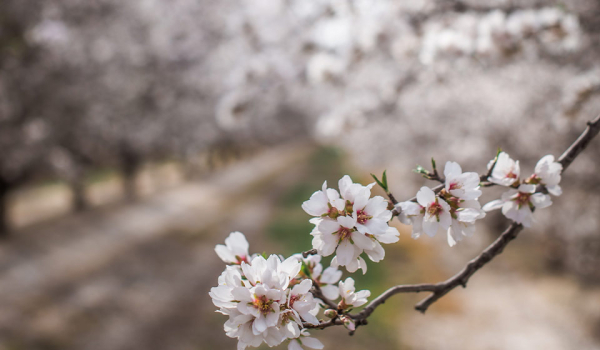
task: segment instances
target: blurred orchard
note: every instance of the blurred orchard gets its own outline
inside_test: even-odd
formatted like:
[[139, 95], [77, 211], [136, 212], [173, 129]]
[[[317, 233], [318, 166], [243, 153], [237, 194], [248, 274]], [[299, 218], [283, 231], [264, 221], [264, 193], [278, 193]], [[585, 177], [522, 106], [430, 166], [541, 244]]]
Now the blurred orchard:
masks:
[[[594, 0], [537, 1], [377, 0], [132, 0], [1, 0], [0, 5], [0, 236], [0, 349], [235, 349], [235, 340], [227, 338], [208, 295], [223, 267], [212, 249], [233, 231], [243, 231], [257, 252], [290, 254], [310, 249], [310, 225], [300, 206], [326, 179], [332, 183], [348, 172], [358, 182], [371, 183], [369, 175], [386, 169], [391, 190], [400, 201], [412, 198], [424, 181], [410, 171], [419, 163], [458, 161], [465, 170], [482, 173], [500, 146], [531, 173], [538, 159], [547, 154], [560, 155], [600, 111], [600, 3]], [[424, 316], [413, 311], [416, 297], [407, 295], [393, 301], [351, 339], [343, 330], [311, 331], [330, 349], [600, 349], [600, 143], [596, 139], [562, 178], [563, 195], [550, 208], [535, 214], [537, 220], [498, 260], [475, 276], [466, 290], [456, 290]], [[369, 263], [372, 276], [356, 277], [358, 289], [369, 288], [375, 296], [393, 284], [435, 282], [451, 276], [501, 232], [503, 220], [499, 213], [491, 213], [472, 239], [449, 248], [442, 237], [411, 240], [410, 229], [393, 220], [401, 240], [376, 267]]]

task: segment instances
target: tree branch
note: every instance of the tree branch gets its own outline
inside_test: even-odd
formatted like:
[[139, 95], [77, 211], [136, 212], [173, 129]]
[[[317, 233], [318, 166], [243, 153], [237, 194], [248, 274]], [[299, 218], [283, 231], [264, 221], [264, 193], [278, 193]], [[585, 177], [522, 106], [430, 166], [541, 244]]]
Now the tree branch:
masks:
[[338, 309], [338, 305], [334, 302], [324, 296], [320, 287], [319, 283], [313, 279], [313, 284], [311, 292], [312, 293], [314, 297], [319, 299], [330, 308], [336, 310]]
[[[523, 228], [523, 225], [512, 222], [502, 234], [478, 256], [473, 259], [458, 273], [445, 281], [434, 284], [398, 285], [389, 289], [370, 302], [362, 311], [355, 315], [347, 315], [355, 320], [357, 324], [363, 324], [379, 305], [384, 304], [386, 300], [396, 294], [405, 293], [431, 292], [433, 293], [421, 301], [414, 308], [423, 313], [434, 303], [456, 287], [460, 286], [465, 287], [471, 276], [488, 263], [495, 257], [503, 252], [504, 248], [515, 238]], [[587, 127], [576, 141], [559, 157], [558, 162], [562, 164], [563, 168], [563, 172], [584, 149], [588, 146], [591, 141], [600, 131], [600, 115], [593, 120], [587, 123]], [[340, 320], [333, 319], [318, 326], [312, 326], [312, 328], [323, 328], [337, 324], [342, 324]], [[483, 182], [490, 174], [490, 169], [487, 174], [480, 176]], [[443, 185], [433, 188], [434, 192], [439, 192], [443, 187]], [[395, 215], [400, 213], [394, 209]]]
[[583, 150], [587, 147], [589, 143], [600, 131], [600, 115], [593, 120], [588, 122], [587, 127], [577, 140], [559, 157], [558, 162], [562, 164], [563, 168], [563, 172]]

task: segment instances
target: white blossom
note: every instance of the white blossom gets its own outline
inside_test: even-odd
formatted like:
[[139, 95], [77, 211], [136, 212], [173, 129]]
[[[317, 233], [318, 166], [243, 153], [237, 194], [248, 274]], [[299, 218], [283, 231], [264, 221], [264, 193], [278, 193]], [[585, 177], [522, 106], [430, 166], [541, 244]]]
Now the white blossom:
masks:
[[446, 231], [448, 242], [451, 247], [467, 236], [471, 236], [475, 230], [475, 221], [486, 216], [477, 199], [481, 195], [479, 174], [472, 172], [463, 173], [459, 163], [448, 161], [445, 166], [444, 173], [445, 179], [444, 188], [436, 195], [429, 187], [422, 187], [417, 194], [417, 203], [409, 201], [399, 203], [395, 206], [399, 212], [399, 220], [405, 224], [413, 225], [412, 237], [416, 239], [424, 232], [433, 237], [439, 231]]
[[469, 237], [473, 235], [475, 231], [475, 221], [484, 218], [486, 214], [481, 208], [480, 203], [476, 200], [466, 200], [457, 202], [458, 209], [454, 211], [454, 216], [452, 219], [452, 223], [448, 230], [447, 236], [448, 240], [448, 243], [451, 247], [455, 245], [465, 237]]
[[345, 204], [336, 190], [327, 188], [327, 182], [325, 181], [322, 186], [322, 190], [314, 193], [309, 200], [304, 202], [302, 205], [302, 209], [310, 215], [312, 215], [316, 217], [327, 216], [337, 217], [338, 211], [343, 211]]
[[501, 152], [498, 156], [495, 167], [492, 159], [488, 165], [489, 170], [493, 165], [494, 167], [490, 177], [488, 177], [488, 181], [504, 186], [510, 186], [514, 183], [519, 180], [520, 172], [519, 161], [515, 161], [509, 157], [508, 153]]
[[479, 187], [480, 180], [478, 174], [474, 172], [467, 172], [463, 173], [459, 163], [448, 161], [445, 166], [444, 172], [445, 180], [445, 190], [455, 197], [465, 200], [471, 200], [479, 198], [482, 193]]
[[[323, 266], [320, 262], [321, 260], [321, 256], [316, 254], [314, 255], [310, 255], [305, 258], [300, 254], [296, 254], [295, 257], [304, 263], [305, 266], [308, 270], [312, 279], [319, 284], [321, 291], [325, 297], [331, 300], [336, 300], [339, 296], [339, 290], [337, 284], [342, 275], [342, 271], [339, 271], [333, 261], [330, 266], [323, 270]], [[303, 277], [303, 271], [298, 275]]]
[[322, 233], [322, 237], [325, 243], [322, 252], [324, 256], [330, 255], [335, 249], [338, 263], [341, 266], [348, 265], [352, 260], [357, 258], [364, 249], [374, 249], [374, 241], [354, 228], [357, 222], [355, 217], [347, 216], [339, 216], [336, 221], [330, 220], [322, 220], [317, 227], [318, 231]]
[[215, 247], [215, 251], [220, 258], [226, 263], [239, 265], [243, 262], [247, 262], [250, 257], [248, 251], [249, 245], [244, 235], [240, 232], [235, 231], [231, 233], [225, 240], [225, 245], [220, 244]]
[[440, 230], [446, 231], [450, 227], [452, 219], [450, 212], [450, 207], [446, 201], [436, 196], [434, 192], [429, 188], [424, 186], [419, 191], [417, 194], [417, 200], [420, 205], [425, 208], [425, 212], [423, 220], [423, 231], [428, 235], [432, 237]]
[[371, 197], [371, 189], [375, 183], [365, 186], [353, 182], [347, 174], [338, 183], [340, 192], [328, 188], [325, 182], [321, 190], [314, 193], [309, 200], [304, 202], [302, 206], [307, 213], [316, 216], [309, 221], [316, 225], [311, 233], [313, 237], [312, 246], [320, 254], [326, 257], [336, 252], [336, 263], [340, 266], [345, 266], [349, 272], [353, 272], [360, 268], [366, 271], [366, 264], [360, 256], [364, 251], [374, 263], [380, 261], [386, 255], [380, 243], [387, 244], [397, 242], [399, 234], [396, 228], [389, 226], [388, 222], [392, 219], [392, 212], [387, 209], [388, 203], [382, 196]]
[[256, 256], [248, 262], [243, 261], [240, 266], [228, 266], [219, 278], [219, 285], [212, 288], [209, 293], [215, 305], [220, 309], [217, 311], [230, 317], [225, 324], [226, 335], [238, 339], [238, 349], [244, 349], [249, 346], [258, 346], [263, 342], [270, 346], [278, 345], [286, 339], [296, 338], [300, 336], [303, 322], [318, 324], [316, 317], [319, 305], [310, 291], [313, 282], [309, 279], [302, 280], [291, 287], [291, 282], [296, 280], [301, 268], [301, 264], [297, 257], [291, 257], [283, 261], [276, 255], [272, 255], [267, 259], [261, 256]]
[[312, 280], [308, 279], [304, 279], [301, 283], [294, 286], [289, 293], [288, 304], [292, 311], [297, 313], [303, 319], [309, 323], [315, 325], [319, 324], [319, 320], [315, 316], [318, 310], [318, 305], [309, 291], [312, 286]]
[[544, 208], [550, 206], [552, 203], [550, 196], [542, 193], [535, 193], [536, 189], [536, 185], [523, 184], [519, 186], [518, 190], [511, 189], [502, 195], [501, 199], [492, 201], [483, 206], [483, 210], [490, 212], [489, 211], [501, 208], [504, 215], [508, 218], [516, 222], [521, 224], [525, 227], [531, 227], [533, 220], [532, 213], [532, 208]]
[[535, 172], [530, 179], [530, 183], [539, 183], [545, 185], [549, 193], [556, 196], [560, 196], [562, 194], [562, 190], [559, 184], [561, 180], [562, 164], [555, 161], [554, 156], [552, 155], [547, 155], [540, 159], [536, 165]]
[[346, 306], [350, 306], [357, 307], [361, 306], [367, 303], [367, 299], [371, 294], [369, 290], [362, 290], [355, 293], [355, 282], [350, 276], [344, 281], [339, 281], [339, 287], [340, 295], [342, 299], [341, 303]]
[[[355, 273], [358, 269], [362, 269], [363, 275], [366, 274], [367, 270], [367, 265], [364, 259], [359, 255], [358, 254], [357, 258], [353, 259], [345, 266], [348, 272]], [[337, 260], [337, 256], [336, 256], [332, 259], [331, 264], [331, 266], [337, 267], [340, 266]]]
[[415, 239], [419, 238], [423, 231], [422, 226], [424, 215], [425, 208], [417, 203], [411, 201], [407, 201], [396, 204], [396, 208], [399, 208], [400, 213], [398, 217], [400, 221], [404, 224], [408, 225], [412, 225], [412, 238]]

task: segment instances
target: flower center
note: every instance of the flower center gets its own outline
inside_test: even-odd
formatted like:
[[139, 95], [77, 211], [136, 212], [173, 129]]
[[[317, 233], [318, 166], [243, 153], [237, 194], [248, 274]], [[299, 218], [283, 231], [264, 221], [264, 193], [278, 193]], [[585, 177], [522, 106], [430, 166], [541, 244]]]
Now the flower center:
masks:
[[370, 216], [366, 214], [364, 210], [358, 210], [357, 213], [357, 222], [361, 224], [365, 224], [371, 218]]
[[294, 303], [294, 302], [300, 299], [300, 295], [293, 295], [290, 297], [289, 306], [292, 307]]
[[255, 298], [252, 303], [255, 308], [257, 309], [264, 315], [272, 311], [272, 305], [273, 301], [268, 299], [265, 295], [259, 297], [255, 297]]
[[433, 202], [428, 208], [427, 211], [429, 215], [434, 216], [438, 216], [443, 210], [442, 206], [437, 202]]
[[530, 202], [531, 193], [527, 193], [519, 192], [516, 197], [515, 200], [516, 203], [520, 206], [527, 204]]
[[507, 178], [516, 179], [517, 177], [517, 176], [514, 172], [510, 171], [506, 176]]
[[242, 262], [248, 263], [248, 260], [246, 256], [238, 256], [236, 255], [235, 257], [237, 261], [237, 264], [241, 265]]
[[341, 215], [337, 208], [333, 207], [332, 205], [328, 203], [329, 209], [326, 215], [327, 216], [330, 218], [335, 220], [337, 217]]
[[344, 227], [340, 227], [340, 228], [338, 231], [338, 233], [340, 240], [343, 240], [350, 237], [352, 232], [352, 230], [348, 228]]
[[525, 182], [529, 184], [537, 184], [541, 183], [541, 178], [538, 177], [537, 174], [532, 174], [530, 178], [528, 178]]
[[458, 183], [451, 183], [449, 187], [449, 190], [453, 190], [462, 188], [462, 186]]
[[353, 203], [348, 200], [346, 200], [345, 211], [349, 213], [352, 213], [353, 211], [353, 204], [355, 203]]

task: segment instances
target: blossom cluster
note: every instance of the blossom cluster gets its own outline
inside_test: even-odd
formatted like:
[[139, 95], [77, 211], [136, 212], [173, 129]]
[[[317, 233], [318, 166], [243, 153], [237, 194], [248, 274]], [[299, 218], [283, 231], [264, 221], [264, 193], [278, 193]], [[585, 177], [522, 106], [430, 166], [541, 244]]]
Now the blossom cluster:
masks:
[[408, 201], [396, 204], [400, 212], [399, 219], [405, 224], [412, 225], [412, 237], [416, 239], [424, 233], [431, 237], [435, 236], [438, 232], [447, 233], [448, 245], [453, 246], [467, 236], [471, 236], [475, 230], [475, 221], [484, 218], [486, 213], [482, 210], [478, 199], [481, 195], [479, 174], [472, 172], [462, 172], [462, 168], [458, 163], [448, 161], [445, 166], [444, 173], [445, 179], [444, 188], [436, 194], [430, 187], [423, 187], [417, 192], [416, 202]]
[[[224, 326], [226, 334], [230, 337], [238, 339], [238, 350], [242, 350], [249, 346], [256, 347], [264, 342], [270, 347], [278, 345], [288, 340], [288, 350], [298, 350], [303, 348], [322, 349], [323, 345], [319, 340], [312, 338], [305, 328], [305, 324], [318, 325], [319, 321], [316, 317], [320, 308], [326, 307], [323, 302], [315, 297], [311, 291], [314, 283], [318, 285], [320, 293], [330, 301], [342, 297], [337, 310], [360, 306], [366, 303], [370, 292], [366, 290], [355, 292], [354, 281], [351, 277], [338, 283], [343, 273], [335, 267], [331, 266], [324, 269], [319, 255], [311, 255], [305, 258], [300, 253], [286, 259], [273, 254], [267, 258], [261, 255], [250, 255], [248, 251], [249, 245], [244, 235], [239, 232], [233, 232], [227, 238], [224, 245], [217, 245], [215, 249], [218, 256], [228, 265], [218, 279], [218, 286], [212, 288], [209, 294], [219, 312], [229, 317]], [[353, 321], [349, 318], [341, 315], [341, 319], [348, 322], [348, 328], [354, 329]]]
[[[446, 234], [449, 246], [453, 246], [464, 238], [474, 234], [476, 221], [485, 217], [487, 211], [501, 208], [506, 217], [526, 227], [532, 225], [534, 208], [543, 208], [553, 204], [549, 194], [559, 196], [563, 192], [560, 186], [562, 166], [552, 155], [545, 156], [538, 162], [532, 175], [522, 180], [519, 162], [514, 160], [505, 152], [500, 152], [488, 165], [488, 175], [480, 177], [476, 172], [463, 172], [459, 163], [447, 161], [442, 177], [438, 176], [433, 159], [433, 173], [417, 168], [425, 177], [440, 181], [443, 185], [434, 190], [428, 187], [421, 187], [415, 199], [394, 205], [380, 196], [371, 197], [371, 190], [375, 183], [365, 186], [353, 182], [348, 175], [339, 180], [339, 191], [327, 187], [327, 182], [302, 205], [303, 210], [314, 218], [308, 220], [315, 225], [311, 233], [313, 249], [318, 254], [296, 254], [286, 259], [277, 255], [267, 256], [249, 253], [249, 245], [243, 233], [233, 231], [225, 240], [225, 244], [215, 246], [215, 252], [228, 265], [218, 279], [218, 286], [212, 288], [209, 294], [219, 312], [229, 317], [224, 326], [227, 336], [238, 339], [238, 350], [242, 350], [249, 346], [256, 347], [264, 343], [271, 347], [288, 341], [288, 350], [323, 349], [323, 344], [308, 333], [307, 328], [324, 324], [316, 317], [321, 309], [336, 308], [323, 312], [326, 316], [354, 331], [356, 319], [348, 313], [354, 308], [366, 304], [371, 291], [366, 290], [356, 291], [354, 279], [348, 277], [341, 282], [342, 272], [337, 268], [344, 265], [348, 271], [367, 270], [366, 261], [360, 256], [364, 253], [374, 262], [381, 261], [386, 254], [381, 244], [398, 242], [399, 231], [388, 224], [395, 214], [402, 223], [412, 225], [412, 238], [418, 238], [424, 233], [431, 237], [439, 233]], [[487, 179], [486, 186], [496, 185], [510, 188], [497, 200], [491, 201], [482, 207], [479, 202], [482, 184]], [[330, 266], [325, 269], [321, 263], [322, 257], [334, 254]], [[391, 198], [387, 188], [385, 173], [381, 181], [375, 179]]]
[[209, 294], [221, 313], [230, 317], [225, 324], [225, 332], [229, 337], [238, 338], [238, 349], [244, 349], [248, 346], [256, 347], [264, 342], [271, 346], [280, 344], [287, 339], [298, 339], [292, 349], [300, 342], [317, 349], [322, 348], [319, 341], [309, 337], [309, 333], [301, 331], [303, 322], [317, 325], [319, 322], [315, 315], [318, 311], [318, 302], [309, 291], [312, 286], [312, 279], [297, 280], [302, 264], [296, 256], [284, 260], [275, 254], [266, 258], [260, 255], [249, 256], [248, 251], [248, 242], [241, 232], [233, 232], [226, 240], [226, 245], [217, 245], [215, 250], [224, 262], [229, 264], [219, 278], [217, 287], [212, 288]]
[[511, 188], [501, 195], [501, 199], [495, 200], [486, 204], [483, 208], [486, 212], [497, 209], [502, 209], [502, 213], [508, 218], [529, 228], [533, 222], [533, 211], [536, 207], [540, 209], [550, 206], [552, 203], [551, 197], [547, 194], [543, 193], [544, 189], [549, 193], [555, 196], [559, 196], [563, 193], [559, 184], [561, 180], [562, 165], [554, 160], [554, 156], [548, 155], [539, 160], [535, 167], [535, 172], [529, 177], [523, 180], [520, 177], [520, 170], [519, 161], [515, 161], [509, 157], [508, 153], [502, 152], [498, 155], [496, 162], [489, 162], [488, 169], [493, 168], [491, 175], [488, 179], [491, 183]]
[[316, 226], [311, 233], [313, 237], [312, 244], [320, 255], [327, 256], [336, 253], [331, 265], [345, 266], [349, 272], [354, 272], [360, 268], [365, 274], [367, 269], [365, 260], [360, 256], [364, 252], [374, 263], [384, 259], [385, 252], [381, 244], [397, 243], [399, 234], [397, 228], [387, 225], [393, 216], [386, 200], [380, 196], [371, 197], [371, 189], [375, 184], [374, 182], [366, 186], [353, 182], [347, 174], [339, 182], [339, 191], [327, 187], [327, 182], [323, 183], [322, 190], [315, 192], [302, 206], [305, 212], [315, 217], [309, 221]]

